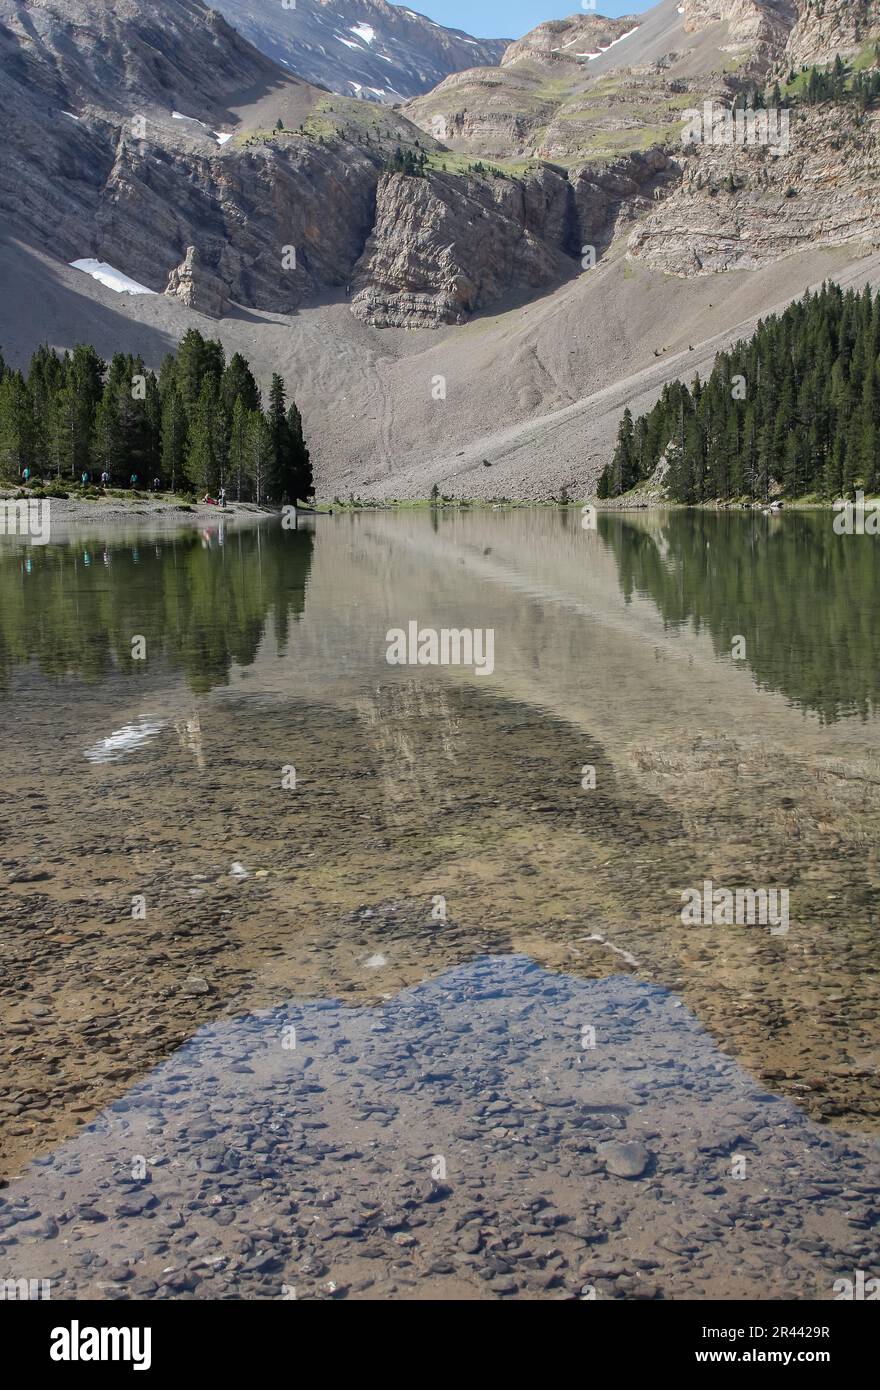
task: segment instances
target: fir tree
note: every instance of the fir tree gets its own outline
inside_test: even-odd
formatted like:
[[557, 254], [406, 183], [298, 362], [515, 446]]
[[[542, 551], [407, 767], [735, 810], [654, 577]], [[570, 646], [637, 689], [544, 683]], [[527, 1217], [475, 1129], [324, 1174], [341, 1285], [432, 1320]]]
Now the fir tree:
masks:
[[162, 408], [161, 425], [161, 468], [166, 484], [170, 484], [171, 491], [176, 493], [178, 486], [184, 486], [186, 479], [185, 468], [187, 456], [187, 440], [188, 428], [185, 408], [179, 392], [173, 386], [167, 392]]

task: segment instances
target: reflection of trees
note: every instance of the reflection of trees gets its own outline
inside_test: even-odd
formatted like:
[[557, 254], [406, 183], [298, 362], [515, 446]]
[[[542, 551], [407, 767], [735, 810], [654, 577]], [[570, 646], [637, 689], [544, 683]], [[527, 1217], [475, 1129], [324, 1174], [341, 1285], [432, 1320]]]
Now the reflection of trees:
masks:
[[209, 541], [195, 534], [156, 542], [78, 542], [63, 546], [17, 548], [0, 554], [0, 683], [4, 688], [14, 667], [34, 659], [45, 675], [58, 680], [70, 674], [95, 683], [114, 666], [131, 671], [141, 664], [131, 659], [132, 636], [145, 636], [150, 662], [158, 656], [185, 673], [190, 687], [198, 693], [226, 683], [232, 664], [247, 665], [253, 661], [271, 613], [278, 652], [286, 647], [290, 622], [302, 615], [313, 546], [313, 532], [258, 528], [228, 534], [222, 545], [215, 534]]
[[746, 658], [760, 686], [783, 693], [799, 706], [815, 711], [827, 723], [852, 712], [867, 717], [880, 702], [880, 669], [872, 658], [880, 633], [880, 542], [869, 536], [838, 536], [833, 533], [831, 513], [793, 514], [777, 519], [734, 513], [669, 512], [657, 529], [650, 532], [622, 516], [600, 515], [600, 536], [615, 554], [621, 586], [627, 599], [635, 592], [652, 599], [667, 624], [691, 623], [696, 631], [706, 628], [719, 655], [729, 655], [734, 634], [746, 637]]

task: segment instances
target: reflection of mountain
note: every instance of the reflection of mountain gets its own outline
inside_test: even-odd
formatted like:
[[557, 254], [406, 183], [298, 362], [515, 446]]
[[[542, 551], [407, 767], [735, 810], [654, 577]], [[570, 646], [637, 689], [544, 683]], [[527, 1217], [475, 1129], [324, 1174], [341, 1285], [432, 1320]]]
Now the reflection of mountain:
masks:
[[718, 655], [729, 655], [734, 635], [744, 636], [746, 659], [760, 687], [785, 694], [795, 705], [815, 712], [827, 723], [849, 714], [874, 714], [880, 702], [880, 673], [872, 656], [878, 640], [878, 604], [880, 600], [880, 562], [872, 538], [835, 536], [830, 514], [791, 514], [780, 520], [756, 515], [670, 512], [658, 528], [648, 531], [637, 522], [607, 515], [600, 517], [600, 535], [616, 556], [621, 587], [628, 600], [634, 592], [651, 598], [668, 625], [692, 624], [695, 631], [707, 628]]
[[[122, 545], [100, 541], [0, 552], [0, 682], [4, 687], [13, 668], [32, 660], [52, 679], [74, 676], [97, 683], [115, 667], [134, 675], [161, 662], [185, 674], [190, 688], [199, 694], [226, 683], [233, 663], [243, 667], [252, 663], [271, 616], [278, 654], [285, 652], [290, 622], [301, 618], [312, 557], [313, 531], [266, 531], [257, 528], [209, 538], [196, 535]], [[147, 666], [132, 658], [132, 638], [145, 638]]]
[[[540, 1297], [550, 1287], [581, 1288], [587, 1243], [600, 1244], [593, 1257], [599, 1297], [666, 1298], [829, 1298], [835, 1279], [869, 1246], [877, 1160], [864, 1138], [836, 1136], [807, 1119], [792, 1102], [774, 1097], [719, 1048], [686, 1006], [664, 988], [618, 977], [595, 982], [548, 972], [522, 953], [506, 959], [484, 956], [388, 997], [380, 1008], [282, 996], [276, 1008], [212, 1021], [130, 1088], [92, 1124], [33, 1168], [6, 1192], [4, 1240], [14, 1248], [16, 1277], [31, 1278], [60, 1267], [53, 1295], [64, 1298], [128, 1297], [277, 1298], [283, 1282], [295, 1281], [298, 1298], [324, 1297], [330, 1260], [337, 1296], [401, 1298], [418, 1285], [430, 1295]], [[100, 1220], [113, 1245], [114, 1265], [93, 1259], [94, 1223]], [[72, 1210], [88, 1219], [48, 1224], [44, 1212]], [[620, 1182], [619, 1173], [650, 1174], [650, 1184]], [[501, 1228], [500, 1259], [483, 1236]], [[681, 1259], [711, 1243], [711, 1259]], [[252, 1248], [254, 1228], [261, 1243], [258, 1258], [240, 1257]], [[147, 1181], [129, 1175], [139, 1153]], [[535, 1259], [536, 1234], [553, 1243]], [[28, 1238], [42, 1216], [41, 1240]]]

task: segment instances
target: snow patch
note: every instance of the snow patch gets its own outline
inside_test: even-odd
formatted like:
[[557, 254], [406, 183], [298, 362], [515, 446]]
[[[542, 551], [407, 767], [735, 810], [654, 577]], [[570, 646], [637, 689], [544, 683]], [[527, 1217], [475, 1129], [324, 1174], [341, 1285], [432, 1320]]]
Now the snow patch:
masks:
[[61, 114], [79, 123], [81, 120], [81, 118], [70, 112], [62, 111]]
[[234, 133], [222, 133], [214, 132], [216, 138], [219, 145], [222, 146], [232, 139]]
[[349, 32], [354, 33], [367, 44], [372, 44], [375, 38], [375, 31], [369, 24], [359, 23], [354, 25], [350, 26]]
[[340, 36], [336, 36], [341, 43], [356, 51], [361, 52], [361, 46], [354, 42]]
[[172, 111], [172, 118], [176, 120], [180, 120], [198, 124], [204, 128], [207, 128], [204, 122], [203, 122], [197, 118], [190, 117], [176, 111]]
[[602, 49], [597, 53], [574, 55], [580, 57], [586, 57], [589, 61], [601, 56], [615, 46], [638, 31], [638, 26], [637, 26], [612, 41], [609, 45]]
[[105, 286], [119, 293], [154, 295], [156, 292], [143, 285], [106, 263], [93, 259], [85, 258], [69, 263], [71, 267], [83, 271]]

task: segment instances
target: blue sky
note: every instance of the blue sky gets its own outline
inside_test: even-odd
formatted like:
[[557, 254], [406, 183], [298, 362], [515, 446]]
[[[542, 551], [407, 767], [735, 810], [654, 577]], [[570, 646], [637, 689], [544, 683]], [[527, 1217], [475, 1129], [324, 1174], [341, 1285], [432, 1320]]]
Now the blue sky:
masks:
[[[574, 13], [591, 13], [582, 9], [579, 0], [517, 0], [414, 0], [411, 8], [448, 27], [462, 29], [471, 34], [486, 38], [505, 37], [518, 38], [545, 20], [566, 17]], [[615, 17], [646, 11], [657, 0], [596, 0], [596, 13]]]

